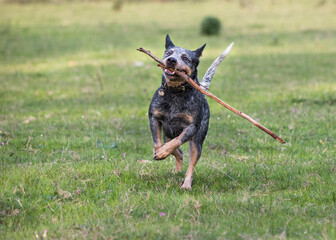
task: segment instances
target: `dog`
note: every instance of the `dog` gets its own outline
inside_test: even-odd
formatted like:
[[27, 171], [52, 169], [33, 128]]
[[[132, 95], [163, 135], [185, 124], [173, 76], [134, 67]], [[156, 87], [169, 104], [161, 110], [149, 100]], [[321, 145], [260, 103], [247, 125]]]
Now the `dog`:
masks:
[[[187, 82], [168, 69], [164, 69], [162, 76], [161, 85], [154, 94], [149, 107], [149, 123], [153, 141], [154, 151], [154, 160], [161, 160], [172, 154], [176, 159], [175, 172], [182, 172], [183, 164], [183, 152], [179, 147], [189, 141], [189, 164], [182, 187], [180, 188], [187, 189], [191, 189], [194, 169], [196, 164], [202, 153], [202, 146], [208, 131], [210, 112], [208, 104], [204, 95], [194, 88]], [[180, 70], [186, 74], [194, 81], [198, 84], [197, 69], [199, 61], [206, 44], [194, 51], [179, 47], [174, 45], [169, 35], [167, 33], [165, 44], [165, 51], [162, 61], [168, 67]], [[162, 131], [164, 140], [162, 142]]]

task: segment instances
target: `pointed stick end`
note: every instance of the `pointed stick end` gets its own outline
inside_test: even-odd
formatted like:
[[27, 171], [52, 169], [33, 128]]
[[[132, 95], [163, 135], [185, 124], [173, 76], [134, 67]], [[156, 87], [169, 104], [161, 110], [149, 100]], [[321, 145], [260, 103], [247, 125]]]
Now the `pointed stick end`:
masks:
[[275, 139], [277, 140], [277, 141], [283, 144], [286, 143], [282, 138], [279, 137]]

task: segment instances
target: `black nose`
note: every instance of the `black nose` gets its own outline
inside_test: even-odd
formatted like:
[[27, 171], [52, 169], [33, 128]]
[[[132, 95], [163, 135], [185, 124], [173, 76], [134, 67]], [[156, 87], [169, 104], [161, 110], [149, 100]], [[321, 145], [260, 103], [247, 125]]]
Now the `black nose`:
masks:
[[173, 67], [176, 65], [177, 61], [175, 58], [171, 57], [170, 56], [167, 60], [167, 65]]

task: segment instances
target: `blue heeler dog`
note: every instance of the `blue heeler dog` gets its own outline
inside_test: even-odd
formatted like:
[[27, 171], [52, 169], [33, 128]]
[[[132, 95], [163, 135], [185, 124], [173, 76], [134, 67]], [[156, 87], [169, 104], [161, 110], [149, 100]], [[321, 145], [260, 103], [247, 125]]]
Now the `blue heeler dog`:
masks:
[[[203, 143], [207, 133], [209, 122], [210, 113], [208, 104], [203, 94], [196, 90], [187, 82], [167, 69], [163, 71], [161, 87], [156, 90], [149, 108], [149, 120], [154, 146], [154, 160], [163, 160], [171, 154], [175, 157], [176, 161], [175, 171], [178, 172], [182, 170], [183, 164], [183, 153], [179, 147], [186, 142], [189, 142], [189, 165], [182, 188], [187, 189], [191, 189], [194, 168], [201, 155]], [[166, 39], [163, 61], [167, 67], [181, 70], [197, 83], [199, 84], [197, 76], [197, 67], [205, 45], [194, 51], [175, 46], [167, 34]], [[162, 140], [162, 129], [163, 130], [164, 144]]]

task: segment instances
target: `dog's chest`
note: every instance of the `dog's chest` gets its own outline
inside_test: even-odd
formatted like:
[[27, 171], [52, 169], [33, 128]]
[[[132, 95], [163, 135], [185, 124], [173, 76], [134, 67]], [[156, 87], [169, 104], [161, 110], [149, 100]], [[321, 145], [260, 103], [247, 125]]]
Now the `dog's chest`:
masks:
[[166, 94], [163, 96], [159, 96], [157, 100], [155, 106], [156, 104], [155, 109], [159, 110], [164, 116], [167, 120], [171, 121], [171, 120], [183, 118], [184, 119], [188, 119], [188, 116], [192, 116], [198, 114], [196, 113], [200, 111], [200, 106], [199, 99], [193, 95], [179, 94], [181, 95], [174, 94], [168, 95], [170, 94]]
[[154, 110], [154, 115], [159, 121], [164, 122], [165, 122], [166, 125], [172, 126], [179, 125], [182, 127], [186, 125], [188, 125], [194, 122], [194, 119], [195, 115], [191, 113], [187, 112], [166, 111]]
[[191, 124], [195, 124], [198, 120], [198, 116], [200, 116], [202, 109], [202, 105], [197, 97], [193, 95], [182, 95], [184, 94], [177, 95], [175, 94], [171, 96], [168, 94], [163, 95], [165, 96], [160, 96], [155, 102], [154, 111], [154, 115], [161, 123], [163, 127], [165, 134], [169, 137], [175, 137], [181, 133], [185, 128]]
[[196, 118], [192, 115], [188, 113], [176, 112], [160, 112], [160, 113], [156, 115], [157, 119], [161, 122], [165, 135], [169, 138], [173, 138], [179, 136], [183, 131], [185, 129], [190, 125], [194, 123], [195, 119]]

